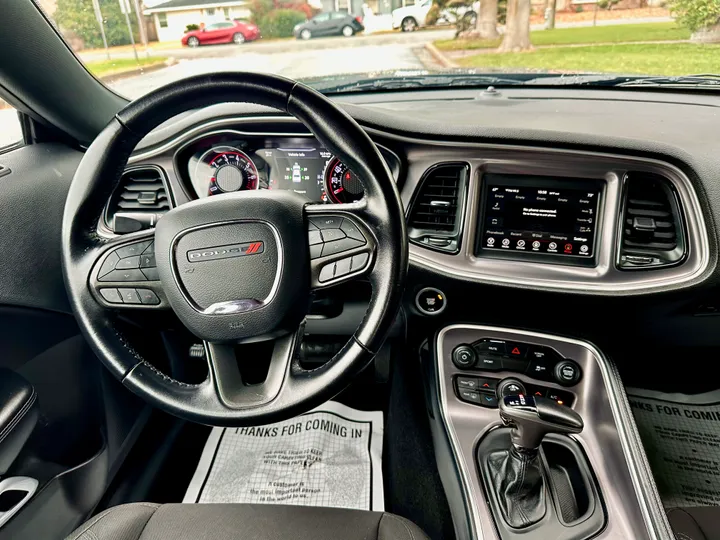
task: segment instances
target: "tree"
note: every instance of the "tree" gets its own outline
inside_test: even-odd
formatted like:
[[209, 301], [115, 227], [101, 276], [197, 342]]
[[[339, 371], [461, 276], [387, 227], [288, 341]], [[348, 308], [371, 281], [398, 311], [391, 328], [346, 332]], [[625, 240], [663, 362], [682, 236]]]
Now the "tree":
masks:
[[677, 22], [686, 27], [692, 31], [691, 41], [704, 42], [720, 42], [720, 0], [672, 0], [670, 7], [671, 12], [675, 17]]
[[498, 37], [497, 27], [498, 13], [498, 0], [482, 0], [480, 3], [479, 14], [477, 20], [476, 30], [478, 38], [492, 40]]
[[498, 52], [518, 52], [532, 49], [532, 45], [530, 39], [530, 28], [531, 0], [508, 0], [507, 9], [507, 21], [506, 30]]
[[[56, 23], [62, 33], [73, 33], [82, 39], [85, 47], [99, 48], [103, 46], [99, 25], [96, 19], [91, 0], [57, 0], [57, 6], [54, 17]], [[108, 46], [130, 44], [125, 16], [121, 12], [118, 0], [98, 0], [103, 17]], [[131, 23], [135, 40], [139, 42], [136, 17], [131, 17]]]
[[593, 26], [596, 26], [597, 20], [597, 14], [599, 9], [608, 10], [612, 9], [615, 5], [619, 3], [620, 0], [597, 0], [595, 4], [593, 16]]

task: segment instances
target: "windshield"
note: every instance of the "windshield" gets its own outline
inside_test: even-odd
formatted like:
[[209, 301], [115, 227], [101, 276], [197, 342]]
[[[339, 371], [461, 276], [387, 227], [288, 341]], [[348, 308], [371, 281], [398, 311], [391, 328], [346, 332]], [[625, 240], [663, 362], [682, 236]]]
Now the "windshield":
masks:
[[162, 85], [192, 75], [216, 71], [239, 70], [279, 74], [303, 81], [326, 93], [462, 86], [488, 87], [519, 84], [633, 86], [714, 89], [720, 86], [720, 0], [349, 0], [37, 0], [42, 8], [89, 71], [118, 93], [132, 99]]

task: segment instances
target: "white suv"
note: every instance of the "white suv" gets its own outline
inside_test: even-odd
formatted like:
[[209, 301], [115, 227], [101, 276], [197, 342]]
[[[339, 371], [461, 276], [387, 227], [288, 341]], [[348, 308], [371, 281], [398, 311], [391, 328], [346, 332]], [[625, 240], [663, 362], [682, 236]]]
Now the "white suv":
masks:
[[[422, 0], [413, 5], [399, 8], [392, 11], [392, 23], [393, 29], [400, 29], [405, 32], [409, 32], [425, 26], [427, 15], [433, 4], [433, 0]], [[473, 18], [473, 24], [479, 10], [479, 1], [475, 1], [470, 8], [460, 8], [456, 10], [458, 15], [463, 17], [467, 16]], [[451, 24], [455, 23], [455, 16], [452, 11], [446, 8], [441, 11], [438, 19], [437, 24]]]

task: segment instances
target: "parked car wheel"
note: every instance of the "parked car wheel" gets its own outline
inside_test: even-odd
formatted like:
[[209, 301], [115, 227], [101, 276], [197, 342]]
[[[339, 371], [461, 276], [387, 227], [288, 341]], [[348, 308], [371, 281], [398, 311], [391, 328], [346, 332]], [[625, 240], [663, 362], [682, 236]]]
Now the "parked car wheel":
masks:
[[418, 26], [417, 21], [412, 17], [406, 17], [401, 24], [401, 28], [403, 32], [411, 32], [417, 30]]
[[240, 32], [238, 32], [233, 35], [232, 39], [234, 44], [243, 44], [246, 40], [245, 41], [245, 36]]
[[303, 29], [300, 33], [300, 38], [304, 40], [308, 40], [311, 39], [312, 35], [311, 31], [308, 29]]
[[346, 37], [351, 37], [355, 34], [354, 29], [349, 25], [347, 25], [342, 28], [342, 35]]
[[187, 41], [187, 45], [190, 47], [197, 47], [200, 45], [200, 41], [197, 37], [191, 36]]

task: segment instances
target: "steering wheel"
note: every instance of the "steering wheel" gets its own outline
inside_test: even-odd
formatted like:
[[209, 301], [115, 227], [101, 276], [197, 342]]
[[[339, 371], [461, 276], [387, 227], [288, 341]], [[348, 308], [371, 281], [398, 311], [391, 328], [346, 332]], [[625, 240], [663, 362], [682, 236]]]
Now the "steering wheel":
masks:
[[[370, 138], [353, 119], [321, 94], [297, 82], [276, 76], [235, 72], [198, 76], [162, 87], [127, 105], [112, 119], [87, 150], [72, 181], [65, 206], [62, 229], [62, 261], [67, 292], [80, 329], [100, 360], [126, 387], [156, 407], [194, 422], [225, 426], [255, 425], [283, 420], [313, 408], [337, 394], [370, 362], [386, 337], [399, 309], [407, 270], [408, 250], [402, 202], [390, 171]], [[350, 204], [314, 204], [295, 192], [259, 190], [239, 192], [196, 200], [170, 210], [152, 229], [109, 239], [98, 234], [97, 224], [136, 144], [156, 126], [182, 112], [221, 102], [247, 102], [283, 110], [303, 122], [326, 148], [347, 164], [363, 183], [365, 198]], [[171, 308], [183, 324], [204, 343], [209, 376], [201, 384], [187, 384], [164, 374], [139, 354], [115, 323], [126, 310], [161, 310]], [[352, 337], [330, 361], [317, 369], [304, 370], [297, 359], [305, 319], [314, 291], [361, 277], [369, 279], [373, 290], [367, 312]], [[254, 358], [236, 358], [234, 347], [238, 342], [274, 340], [268, 373], [264, 383], [249, 385], [244, 382], [237, 362], [254, 362]]]

